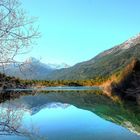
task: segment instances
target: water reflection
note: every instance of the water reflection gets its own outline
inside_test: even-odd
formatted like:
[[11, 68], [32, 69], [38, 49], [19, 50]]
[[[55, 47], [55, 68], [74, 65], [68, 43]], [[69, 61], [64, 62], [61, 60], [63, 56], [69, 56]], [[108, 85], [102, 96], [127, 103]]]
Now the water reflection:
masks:
[[[51, 140], [78, 140], [76, 139], [85, 140], [91, 140], [95, 139], [102, 140], [107, 140], [111, 139], [120, 140], [120, 139], [125, 140], [133, 140], [131, 139], [137, 140], [140, 138], [124, 128], [107, 121], [104, 120], [91, 112], [86, 110], [79, 109], [76, 107], [71, 105], [66, 108], [59, 107], [55, 108], [46, 108], [42, 109], [37, 113], [33, 115], [27, 114], [25, 121], [25, 123], [30, 124], [31, 119], [33, 123], [39, 128], [40, 128], [40, 132], [42, 135], [46, 135], [47, 138]], [[111, 129], [111, 134], [110, 132]]]
[[44, 138], [40, 136], [41, 135], [37, 133], [36, 128], [33, 124], [30, 123], [30, 129], [24, 126], [23, 119], [24, 121], [24, 117], [28, 111], [29, 114], [30, 110], [28, 110], [26, 104], [23, 104], [17, 103], [13, 101], [8, 101], [4, 103], [1, 103], [0, 106], [0, 135], [2, 139], [3, 140], [11, 139], [15, 140], [22, 139], [30, 139], [30, 140], [34, 139], [41, 140], [46, 140], [41, 138]]
[[[33, 96], [31, 95], [20, 97], [20, 99], [16, 99], [10, 102], [10, 107], [11, 105], [13, 110], [15, 105], [18, 106], [23, 105], [19, 110], [24, 112], [22, 120], [22, 127], [28, 131], [32, 129], [32, 126], [34, 126], [36, 133], [45, 138], [52, 140], [78, 140], [76, 139], [85, 140], [94, 140], [92, 139], [101, 140], [106, 140], [110, 139], [119, 140], [140, 140], [140, 136], [137, 136], [136, 133], [139, 134], [140, 132], [140, 112], [138, 107], [131, 104], [125, 105], [123, 103], [119, 104], [120, 103], [115, 103], [108, 98], [100, 95], [94, 94], [90, 91], [85, 92], [80, 91], [76, 92], [77, 91], [53, 92], [52, 91], [45, 93], [39, 93]], [[134, 133], [129, 132], [130, 129]], [[20, 139], [24, 139], [21, 136]], [[3, 137], [6, 139], [7, 137]]]
[[0, 135], [23, 135], [25, 134], [26, 136], [26, 132], [24, 131], [22, 131], [21, 123], [22, 119], [22, 117], [24, 113], [23, 108], [25, 107], [22, 107], [22, 111], [19, 107], [13, 106], [11, 105], [13, 104], [8, 103], [10, 104], [6, 103], [8, 104], [1, 104], [0, 107]]

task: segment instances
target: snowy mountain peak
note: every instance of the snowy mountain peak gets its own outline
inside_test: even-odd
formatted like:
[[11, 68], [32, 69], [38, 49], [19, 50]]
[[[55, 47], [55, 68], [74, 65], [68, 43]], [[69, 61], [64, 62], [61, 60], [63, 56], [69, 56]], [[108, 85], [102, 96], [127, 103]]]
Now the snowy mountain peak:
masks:
[[39, 60], [33, 57], [29, 57], [27, 60], [26, 59], [24, 63], [27, 64], [37, 64], [44, 65], [44, 68], [46, 65], [47, 68], [54, 69], [59, 69], [71, 67], [65, 63], [58, 64], [46, 63], [48, 64], [44, 63], [43, 63]]
[[134, 46], [139, 43], [140, 43], [140, 33], [135, 36], [129, 39], [125, 42], [123, 44], [121, 48], [122, 49], [128, 49]]
[[126, 50], [130, 48], [134, 47], [138, 44], [140, 43], [140, 33], [136, 35], [129, 39], [123, 43], [112, 48], [106, 51], [105, 51], [97, 56], [96, 55], [96, 59], [101, 57], [106, 56], [106, 55], [115, 53], [121, 50]]
[[27, 60], [26, 59], [24, 63], [27, 64], [41, 64], [45, 66], [46, 64], [47, 68], [54, 69], [59, 69], [71, 67], [65, 63], [57, 64], [48, 63], [48, 64], [43, 63], [39, 60], [33, 57], [29, 57]]

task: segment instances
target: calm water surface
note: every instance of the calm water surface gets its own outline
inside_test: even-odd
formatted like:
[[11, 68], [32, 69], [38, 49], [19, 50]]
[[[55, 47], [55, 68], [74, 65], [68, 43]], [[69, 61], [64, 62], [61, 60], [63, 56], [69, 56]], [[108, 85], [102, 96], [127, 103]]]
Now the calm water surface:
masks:
[[[115, 104], [108, 99], [108, 98], [97, 95], [95, 95], [89, 91], [87, 92], [83, 91], [73, 92], [69, 92], [68, 91], [61, 93], [54, 92], [46, 93], [40, 93], [36, 95], [32, 96], [24, 96], [18, 99], [8, 102], [1, 104], [1, 110], [4, 110], [10, 106], [15, 114], [15, 112], [19, 115], [23, 115], [17, 118], [17, 123], [21, 122], [20, 123], [22, 130], [19, 126], [19, 130], [24, 132], [31, 133], [32, 135], [26, 136], [22, 135], [20, 136], [14, 135], [16, 136], [1, 136], [0, 140], [22, 140], [35, 139], [40, 140], [38, 139], [57, 140], [113, 140], [140, 140], [139, 132], [139, 125], [137, 125], [139, 119], [136, 115], [132, 116], [134, 112], [127, 110], [121, 106]], [[118, 109], [120, 111], [117, 113]], [[14, 123], [16, 124], [16, 119]]]

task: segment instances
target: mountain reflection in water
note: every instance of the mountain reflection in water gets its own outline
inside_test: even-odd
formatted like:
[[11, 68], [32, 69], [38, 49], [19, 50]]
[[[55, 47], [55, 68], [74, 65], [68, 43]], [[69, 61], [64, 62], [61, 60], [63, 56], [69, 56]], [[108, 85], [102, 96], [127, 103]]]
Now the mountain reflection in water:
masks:
[[[20, 106], [20, 105], [24, 106], [24, 113], [22, 121], [22, 125], [28, 130], [32, 124], [38, 131], [39, 135], [43, 136], [48, 139], [53, 140], [78, 140], [76, 139], [85, 140], [94, 140], [92, 139], [101, 140], [107, 140], [111, 139], [118, 140], [140, 140], [140, 114], [139, 107], [131, 104], [115, 103], [108, 98], [102, 95], [95, 94], [90, 91], [77, 91], [55, 92], [50, 92], [44, 93], [39, 93], [33, 96], [31, 95], [23, 96], [10, 102], [10, 106]], [[11, 140], [13, 136], [2, 136], [6, 140], [10, 137]], [[23, 139], [23, 137], [15, 137], [12, 139]], [[25, 137], [24, 137], [24, 139], [30, 139]], [[22, 111], [22, 106], [21, 109]]]

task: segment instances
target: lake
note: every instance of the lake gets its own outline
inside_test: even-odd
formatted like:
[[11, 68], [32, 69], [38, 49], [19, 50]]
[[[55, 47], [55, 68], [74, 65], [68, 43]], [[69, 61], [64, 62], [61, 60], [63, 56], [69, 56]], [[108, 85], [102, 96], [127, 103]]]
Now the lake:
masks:
[[86, 88], [80, 87], [69, 90], [65, 86], [66, 90], [62, 89], [58, 92], [58, 89], [51, 87], [50, 90], [39, 91], [34, 95], [24, 95], [17, 99], [12, 100], [1, 103], [0, 108], [0, 130], [1, 140], [31, 140], [29, 139], [38, 140], [113, 140], [140, 140], [140, 112], [138, 107], [130, 103], [126, 105], [122, 103], [115, 103], [111, 100], [103, 95], [99, 95], [95, 94], [93, 90]]

